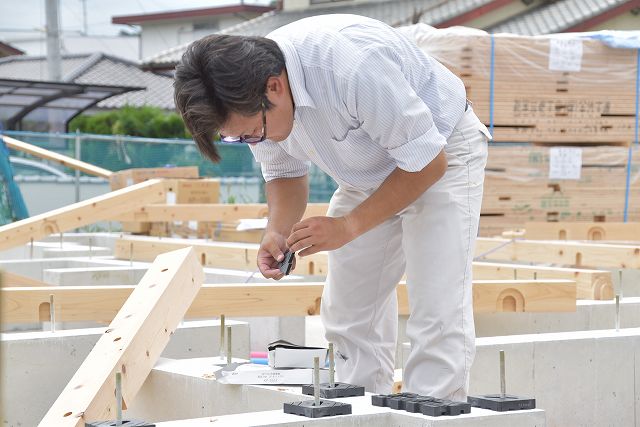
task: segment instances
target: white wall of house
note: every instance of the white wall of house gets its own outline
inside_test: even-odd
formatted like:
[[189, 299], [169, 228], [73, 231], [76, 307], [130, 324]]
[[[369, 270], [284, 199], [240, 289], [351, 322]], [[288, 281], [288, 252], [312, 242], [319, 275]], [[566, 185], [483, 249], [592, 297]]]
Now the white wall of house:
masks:
[[141, 38], [141, 50], [142, 58], [145, 58], [176, 46], [193, 41], [220, 30], [243, 22], [249, 19], [259, 16], [259, 14], [249, 14], [243, 13], [241, 17], [232, 15], [201, 20], [191, 20], [163, 22], [146, 23], [142, 25]]

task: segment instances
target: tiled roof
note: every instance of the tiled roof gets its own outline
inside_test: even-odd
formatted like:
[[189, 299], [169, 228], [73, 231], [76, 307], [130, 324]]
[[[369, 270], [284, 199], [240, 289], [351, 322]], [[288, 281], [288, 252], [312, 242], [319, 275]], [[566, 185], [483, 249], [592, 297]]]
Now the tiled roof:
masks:
[[[77, 55], [63, 56], [62, 65], [62, 81], [87, 84], [146, 87], [146, 90], [127, 93], [109, 98], [99, 103], [97, 108], [117, 108], [127, 105], [137, 106], [148, 105], [166, 109], [174, 109], [173, 94], [173, 78], [142, 70], [134, 63], [111, 56], [98, 53], [90, 55]], [[46, 57], [20, 56], [13, 56], [0, 59], [0, 77], [10, 79], [49, 80]]]
[[420, 18], [420, 22], [431, 25], [435, 25], [446, 21], [456, 17], [487, 4], [493, 0], [449, 0], [425, 12]]
[[[448, 0], [379, 0], [377, 1], [361, 2], [349, 4], [334, 4], [326, 6], [293, 11], [274, 11], [266, 13], [256, 18], [222, 30], [218, 33], [254, 36], [264, 36], [276, 29], [287, 24], [310, 16], [326, 14], [355, 14], [370, 17], [384, 22], [392, 26], [408, 25], [417, 22], [421, 14], [430, 9], [441, 5]], [[189, 42], [159, 53], [143, 60], [144, 64], [152, 66], [172, 65], [178, 62], [189, 44]]]
[[599, 15], [613, 8], [628, 2], [630, 0], [563, 0], [541, 7], [519, 16], [515, 17], [486, 30], [492, 33], [513, 33], [523, 35], [540, 35], [561, 32], [585, 21], [586, 20]]

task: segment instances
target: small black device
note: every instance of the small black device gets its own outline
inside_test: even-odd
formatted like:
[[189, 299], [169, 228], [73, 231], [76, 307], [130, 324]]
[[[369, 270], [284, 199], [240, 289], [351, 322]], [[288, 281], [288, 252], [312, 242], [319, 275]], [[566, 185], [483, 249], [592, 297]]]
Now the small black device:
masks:
[[293, 252], [287, 251], [284, 256], [284, 259], [278, 265], [280, 271], [285, 275], [289, 275], [290, 272], [293, 266], [293, 262], [295, 258], [295, 252]]

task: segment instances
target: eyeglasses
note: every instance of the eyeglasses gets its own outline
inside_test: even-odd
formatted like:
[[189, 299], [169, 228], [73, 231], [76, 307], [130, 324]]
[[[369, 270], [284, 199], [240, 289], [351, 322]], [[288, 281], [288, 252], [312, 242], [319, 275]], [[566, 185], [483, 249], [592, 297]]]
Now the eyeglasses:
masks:
[[264, 103], [262, 103], [262, 136], [255, 136], [247, 135], [234, 137], [232, 136], [226, 136], [220, 135], [221, 141], [224, 143], [232, 144], [253, 143], [258, 143], [264, 141], [266, 138], [266, 109]]

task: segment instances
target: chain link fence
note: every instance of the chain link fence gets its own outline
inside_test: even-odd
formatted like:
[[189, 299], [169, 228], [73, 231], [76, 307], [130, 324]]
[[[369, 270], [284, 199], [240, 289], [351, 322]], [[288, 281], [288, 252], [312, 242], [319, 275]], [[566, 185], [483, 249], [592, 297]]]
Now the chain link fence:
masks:
[[[133, 137], [117, 135], [100, 135], [79, 133], [59, 134], [13, 131], [5, 131], [6, 135], [51, 151], [57, 152], [112, 171], [134, 168], [144, 168], [172, 166], [198, 166], [201, 176], [227, 178], [231, 180], [241, 178], [258, 179], [262, 182], [260, 165], [256, 162], [247, 146], [217, 143], [222, 159], [218, 164], [213, 163], [201, 156], [192, 140], [180, 139], [164, 139]], [[311, 202], [327, 202], [337, 187], [333, 179], [312, 164], [309, 175]], [[75, 171], [55, 164], [50, 164], [72, 177], [76, 175]], [[25, 153], [10, 150], [11, 157], [31, 157]], [[264, 192], [260, 191], [262, 195], [259, 201], [264, 202]], [[243, 196], [233, 201], [243, 202]]]

